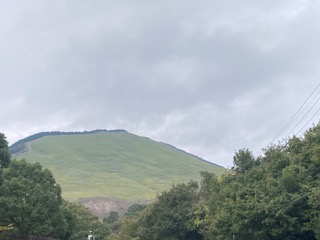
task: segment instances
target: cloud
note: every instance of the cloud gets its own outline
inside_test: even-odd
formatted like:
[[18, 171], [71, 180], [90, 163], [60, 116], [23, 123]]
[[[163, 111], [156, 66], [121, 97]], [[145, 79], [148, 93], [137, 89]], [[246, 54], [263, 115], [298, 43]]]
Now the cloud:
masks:
[[316, 1], [301, 0], [295, 1], [210, 1], [165, 1], [151, 2], [143, 0], [135, 1], [61, 1], [0, 1], [0, 35], [6, 37], [0, 37], [0, 83], [2, 91], [0, 98], [0, 131], [5, 133], [11, 143], [37, 131], [58, 130], [89, 130], [97, 128], [124, 128], [131, 132], [169, 143], [214, 162], [226, 166], [232, 166], [232, 156], [237, 149], [247, 147], [257, 152], [269, 142], [285, 124], [316, 85], [320, 74], [319, 48], [320, 32], [318, 27], [320, 3]]

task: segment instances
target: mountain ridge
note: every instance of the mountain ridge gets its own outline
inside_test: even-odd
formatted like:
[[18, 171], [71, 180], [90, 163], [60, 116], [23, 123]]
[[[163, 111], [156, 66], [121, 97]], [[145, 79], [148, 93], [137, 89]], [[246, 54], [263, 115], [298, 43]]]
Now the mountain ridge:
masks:
[[[225, 172], [224, 168], [195, 156], [166, 143], [157, 142], [149, 138], [135, 135], [124, 130], [93, 130], [95, 131], [77, 132], [44, 132], [30, 136], [17, 142], [20, 147], [20, 151], [14, 153], [14, 157], [18, 159], [23, 158], [32, 163], [37, 162], [51, 171], [58, 184], [62, 187], [62, 196], [68, 201], [79, 201], [101, 217], [105, 216], [110, 211], [121, 211], [133, 203], [142, 203], [154, 200], [156, 195], [171, 188], [173, 184], [185, 183], [191, 180], [201, 181], [200, 171], [207, 171], [219, 174]], [[21, 146], [26, 150], [21, 152]]]
[[73, 135], [92, 134], [104, 132], [127, 132], [126, 130], [122, 129], [109, 130], [105, 129], [95, 129], [97, 130], [85, 131], [66, 131], [68, 132], [60, 131], [49, 131], [41, 132], [34, 134], [31, 135], [25, 138], [21, 139], [9, 146], [9, 150], [11, 155], [17, 155], [21, 154], [21, 150], [23, 153], [25, 147], [24, 145], [29, 142], [34, 141], [43, 137], [50, 136], [69, 135]]
[[[104, 129], [94, 129], [96, 130], [84, 131], [46, 131], [33, 134], [25, 138], [21, 139], [14, 143], [9, 147], [10, 154], [14, 156], [17, 155], [23, 154], [23, 153], [28, 151], [29, 149], [27, 145], [27, 143], [37, 140], [43, 137], [49, 136], [70, 135], [96, 134], [97, 133], [118, 133], [122, 132], [131, 133], [124, 129], [114, 129], [110, 130]], [[216, 166], [219, 167], [223, 167], [215, 163], [211, 162], [196, 155], [179, 148], [178, 148], [173, 145], [163, 142], [159, 141], [155, 141], [162, 144], [164, 144], [177, 150], [198, 158], [200, 160]], [[154, 140], [148, 137], [140, 136], [138, 136], [152, 141], [154, 141]]]

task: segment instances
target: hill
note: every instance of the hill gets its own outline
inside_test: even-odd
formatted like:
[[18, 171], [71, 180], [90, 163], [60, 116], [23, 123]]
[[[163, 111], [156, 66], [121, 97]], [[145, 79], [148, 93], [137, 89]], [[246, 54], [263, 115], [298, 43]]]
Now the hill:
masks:
[[127, 201], [152, 200], [157, 193], [170, 188], [173, 183], [187, 182], [191, 179], [200, 180], [200, 171], [208, 171], [218, 173], [224, 172], [224, 168], [203, 160], [167, 144], [157, 142], [147, 138], [138, 136], [122, 130], [107, 131], [102, 129], [90, 132], [63, 133], [59, 132], [47, 133], [40, 133], [19, 141], [10, 147], [11, 153], [18, 159], [24, 158], [30, 162], [39, 162], [44, 167], [49, 169], [53, 174], [57, 182], [61, 185], [63, 198], [74, 201], [83, 198], [104, 197]]

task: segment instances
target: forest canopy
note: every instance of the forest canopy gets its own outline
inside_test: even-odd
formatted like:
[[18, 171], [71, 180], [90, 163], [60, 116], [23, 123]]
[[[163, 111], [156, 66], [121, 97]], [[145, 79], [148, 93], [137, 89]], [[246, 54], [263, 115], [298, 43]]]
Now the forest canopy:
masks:
[[320, 126], [318, 125], [306, 131], [303, 137], [292, 137], [283, 144], [270, 146], [264, 150], [262, 156], [254, 157], [249, 149], [241, 149], [234, 154], [234, 167], [222, 176], [206, 172], [202, 172], [202, 181], [199, 189], [192, 181], [186, 185], [176, 185], [159, 195], [154, 203], [149, 204], [135, 221], [124, 221], [120, 233], [114, 235], [114, 239], [208, 239], [263, 240], [277, 240], [302, 239], [307, 240], [320, 239], [320, 178]]

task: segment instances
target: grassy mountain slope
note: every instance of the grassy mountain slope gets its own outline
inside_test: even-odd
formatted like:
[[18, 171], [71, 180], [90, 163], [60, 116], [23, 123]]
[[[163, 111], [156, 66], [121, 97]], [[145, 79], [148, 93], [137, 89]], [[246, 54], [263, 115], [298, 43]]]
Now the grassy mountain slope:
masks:
[[52, 171], [53, 175], [62, 188], [64, 198], [71, 200], [88, 197], [103, 196], [132, 201], [154, 198], [157, 192], [170, 188], [172, 183], [185, 182], [191, 179], [198, 180], [200, 171], [210, 171], [219, 173], [225, 170], [222, 167], [203, 161], [196, 157], [186, 153], [171, 146], [131, 134], [125, 131], [98, 131], [98, 132], [82, 134], [65, 134], [45, 135], [29, 142], [24, 140], [23, 144], [28, 147], [23, 151], [14, 156], [19, 159], [24, 158], [30, 162], [39, 162], [46, 168]]

